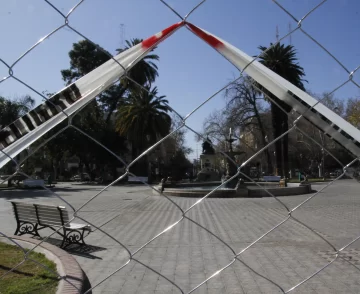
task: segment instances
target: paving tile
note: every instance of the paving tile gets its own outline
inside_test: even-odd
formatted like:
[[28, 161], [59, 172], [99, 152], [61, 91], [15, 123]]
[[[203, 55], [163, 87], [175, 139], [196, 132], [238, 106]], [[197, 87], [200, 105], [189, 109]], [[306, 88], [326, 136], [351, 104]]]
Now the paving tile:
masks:
[[[203, 201], [188, 212], [187, 216], [208, 229], [226, 243], [237, 253], [242, 252], [239, 257], [244, 263], [237, 260], [224, 270], [219, 271], [233, 261], [234, 255], [232, 251], [216, 238], [196, 224], [185, 219], [139, 251], [133, 257], [144, 265], [133, 260], [106, 281], [94, 289], [93, 294], [180, 293], [170, 282], [144, 266], [150, 267], [183, 288], [184, 292], [189, 291], [213, 274], [217, 274], [193, 293], [222, 293], [226, 294], [243, 293], [281, 293], [278, 286], [288, 290], [308, 277], [331, 260], [331, 250], [324, 240], [305, 227], [293, 220], [288, 220], [255, 244], [251, 244], [287, 217], [286, 210], [273, 198], [245, 199], [221, 199], [211, 198]], [[169, 226], [181, 218], [181, 213], [172, 203], [160, 196], [153, 196], [151, 190], [145, 187], [133, 187], [118, 186], [111, 187], [81, 210], [80, 215], [97, 226], [109, 222], [101, 228], [133, 252]], [[313, 229], [337, 247], [345, 245], [358, 236], [360, 224], [360, 197], [358, 197], [358, 183], [343, 179], [293, 212], [294, 216]], [[100, 231], [96, 231], [88, 236], [86, 240], [92, 249], [82, 254], [78, 252], [73, 254], [87, 275], [91, 283], [95, 285], [129, 261], [129, 254], [121, 245]], [[322, 272], [294, 290], [293, 293], [357, 293], [360, 286], [360, 278], [356, 269], [344, 261], [336, 261]], [[62, 204], [61, 200], [42, 191], [33, 191], [29, 197], [26, 191], [1, 191], [0, 204], [0, 232], [13, 234], [15, 223], [8, 200], [13, 199], [28, 202], [38, 202], [57, 205]], [[67, 183], [60, 184], [58, 193], [77, 208], [96, 193], [100, 187], [78, 186]], [[356, 262], [360, 259], [360, 241], [355, 243], [344, 253], [345, 257]], [[309, 194], [279, 198], [290, 207], [295, 207], [309, 197]], [[183, 208], [190, 207], [197, 199], [173, 197], [174, 201]], [[241, 251], [251, 245], [245, 252]], [[322, 185], [314, 187], [318, 190]]]

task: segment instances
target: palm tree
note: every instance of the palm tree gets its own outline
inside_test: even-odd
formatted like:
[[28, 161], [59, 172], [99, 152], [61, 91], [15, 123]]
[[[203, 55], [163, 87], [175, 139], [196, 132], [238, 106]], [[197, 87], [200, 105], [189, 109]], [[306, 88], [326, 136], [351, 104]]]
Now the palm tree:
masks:
[[132, 143], [132, 155], [134, 159], [137, 156], [151, 145], [169, 133], [171, 125], [171, 118], [168, 113], [171, 109], [167, 106], [168, 102], [164, 96], [157, 97], [158, 91], [157, 86], [152, 89], [148, 86], [148, 91], [144, 90], [132, 92], [127, 98], [123, 105], [119, 107], [117, 114], [116, 128], [120, 135], [126, 135]]
[[[303, 82], [306, 81], [302, 78], [305, 76], [304, 69], [298, 64], [295, 49], [292, 45], [286, 45], [278, 43], [276, 45], [270, 44], [271, 48], [267, 51], [268, 47], [262, 46], [257, 47], [264, 53], [259, 57], [259, 61], [264, 65], [299, 88], [305, 90]], [[281, 107], [279, 107], [271, 101], [272, 125], [274, 138], [276, 138], [288, 130], [288, 112], [290, 112], [292, 108], [265, 89], [263, 89], [266, 94]], [[275, 142], [275, 151], [277, 172], [284, 176], [288, 176], [288, 135], [285, 135], [282, 139]], [[280, 109], [283, 108], [287, 113], [286, 113]]]
[[[128, 76], [131, 80], [126, 78], [122, 79], [120, 84], [114, 86], [105, 93], [103, 95], [102, 100], [108, 102], [109, 105], [107, 109], [108, 114], [105, 122], [109, 122], [111, 117], [115, 110], [119, 108], [124, 101], [124, 97], [127, 91], [133, 92], [142, 89], [135, 83], [151, 88], [151, 85], [155, 80], [158, 76], [158, 68], [154, 61], [159, 61], [159, 56], [155, 54], [149, 54], [141, 60], [128, 72]], [[119, 53], [123, 52], [136, 45], [142, 42], [142, 39], [134, 38], [136, 39], [127, 40], [125, 41], [126, 45], [124, 48], [120, 48], [115, 50]], [[136, 83], [130, 81], [134, 80]]]
[[[128, 73], [128, 77], [132, 79], [141, 85], [147, 86], [151, 89], [151, 85], [155, 80], [158, 76], [158, 68], [154, 61], [159, 61], [159, 56], [155, 54], [148, 54], [133, 67]], [[117, 52], [120, 53], [132, 47], [141, 43], [143, 39], [134, 38], [136, 39], [126, 40], [126, 45], [124, 48], [116, 49]], [[123, 82], [125, 84], [129, 87], [133, 89], [139, 89], [134, 83], [131, 83], [129, 79], [124, 79]], [[152, 51], [156, 49], [155, 47]]]

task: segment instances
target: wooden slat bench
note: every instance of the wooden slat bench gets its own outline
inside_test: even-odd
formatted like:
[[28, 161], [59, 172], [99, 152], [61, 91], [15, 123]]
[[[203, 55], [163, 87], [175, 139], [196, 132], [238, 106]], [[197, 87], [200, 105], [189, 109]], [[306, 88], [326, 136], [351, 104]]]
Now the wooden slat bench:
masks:
[[[17, 227], [14, 235], [20, 235], [29, 234], [40, 237], [39, 232], [38, 231], [42, 229], [47, 228], [57, 232], [63, 238], [60, 247], [64, 248], [71, 244], [76, 244], [85, 245], [84, 238], [85, 232], [90, 233], [91, 231], [91, 226], [83, 224], [69, 223], [70, 218], [68, 212], [64, 206], [55, 206], [11, 201], [14, 213], [17, 223]], [[59, 227], [63, 227], [58, 231]]]

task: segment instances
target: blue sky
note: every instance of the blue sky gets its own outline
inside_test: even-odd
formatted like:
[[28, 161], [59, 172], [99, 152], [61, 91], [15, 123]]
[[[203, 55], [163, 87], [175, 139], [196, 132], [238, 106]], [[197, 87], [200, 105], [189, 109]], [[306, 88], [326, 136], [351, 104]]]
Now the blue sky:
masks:
[[[159, 46], [156, 53], [160, 56], [159, 69], [160, 76], [156, 84], [161, 95], [166, 95], [172, 107], [184, 116], [238, 74], [237, 70], [215, 51], [185, 29], [181, 29]], [[294, 29], [297, 24], [271, 0], [207, 0], [188, 20], [227, 41], [250, 55], [259, 54], [258, 45], [268, 45], [276, 40], [276, 26], [278, 26], [280, 37], [286, 35], [289, 29], [289, 22]], [[125, 24], [125, 39], [137, 37], [146, 38], [180, 20], [158, 0], [85, 0], [69, 18], [70, 25], [90, 39], [112, 53], [121, 46], [120, 24]], [[316, 39], [346, 66], [351, 72], [360, 64], [360, 40], [358, 30], [360, 26], [360, 1], [352, 0], [328, 0], [303, 22], [302, 28]], [[13, 0], [2, 1], [0, 13], [1, 39], [0, 58], [11, 64], [41, 38], [64, 23], [63, 18], [43, 0]], [[14, 67], [14, 75], [40, 92], [46, 90], [50, 92], [59, 91], [64, 85], [59, 71], [69, 66], [68, 52], [74, 43], [83, 38], [66, 28], [60, 30], [36, 48]], [[296, 31], [292, 36], [292, 44], [297, 48], [300, 64], [305, 68], [308, 89], [319, 93], [332, 90], [347, 79], [347, 73], [320, 48], [300, 31]], [[187, 122], [195, 130], [201, 131], [204, 118], [213, 111], [224, 107], [224, 98], [222, 92], [194, 114]], [[12, 78], [0, 84], [0, 95], [10, 98], [30, 93], [39, 104], [42, 98]], [[279, 2], [298, 19], [302, 17], [321, 1], [315, 0], [280, 0]], [[183, 16], [199, 2], [195, 0], [171, 0], [167, 1]], [[359, 89], [350, 83], [336, 92], [336, 96], [343, 99], [360, 95]], [[52, 3], [65, 14], [78, 2], [70, 0], [53, 0]], [[187, 133], [187, 144], [195, 150], [191, 157], [196, 157], [196, 148], [200, 148], [193, 134]], [[7, 76], [7, 68], [0, 63], [0, 77]], [[360, 70], [354, 77], [360, 84]], [[288, 44], [289, 39], [283, 41]]]

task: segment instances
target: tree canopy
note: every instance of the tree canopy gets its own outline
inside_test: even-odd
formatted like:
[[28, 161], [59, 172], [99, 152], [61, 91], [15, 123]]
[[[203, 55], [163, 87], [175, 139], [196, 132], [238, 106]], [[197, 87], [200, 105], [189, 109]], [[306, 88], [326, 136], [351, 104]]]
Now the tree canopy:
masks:
[[[128, 71], [128, 78], [123, 78], [101, 94], [72, 117], [72, 123], [69, 128], [67, 120], [57, 126], [29, 148], [29, 152], [36, 151], [26, 162], [25, 167], [31, 174], [35, 167], [42, 167], [43, 171], [52, 172], [55, 176], [74, 173], [68, 170], [67, 162], [78, 162], [79, 166], [78, 172], [96, 173], [100, 177], [102, 172], [111, 173], [116, 177], [116, 170], [122, 166], [121, 162], [116, 159], [116, 155], [129, 163], [147, 148], [168, 134], [172, 128], [174, 123], [169, 115], [170, 111], [166, 97], [159, 95], [157, 87], [152, 86], [159, 74], [157, 62], [161, 59], [152, 51]], [[69, 67], [60, 71], [65, 85], [69, 85], [79, 79], [107, 61], [111, 58], [111, 54], [86, 39], [73, 44], [69, 54]], [[29, 111], [35, 102], [31, 97], [27, 96], [21, 99], [11, 100], [0, 97], [0, 128], [4, 127]], [[162, 161], [166, 163], [166, 169], [171, 170], [173, 165], [178, 165], [181, 160], [188, 164], [186, 156], [191, 150], [185, 146], [184, 131], [179, 131], [177, 135], [169, 141], [174, 151], [171, 156], [165, 155]], [[154, 157], [146, 156], [138, 173], [152, 173], [153, 171], [147, 170]], [[127, 41], [125, 48], [115, 49], [119, 53], [123, 52], [143, 41], [135, 38]], [[44, 92], [49, 98], [54, 94]], [[45, 146], [37, 150], [45, 142]], [[184, 173], [184, 169], [180, 173]]]

